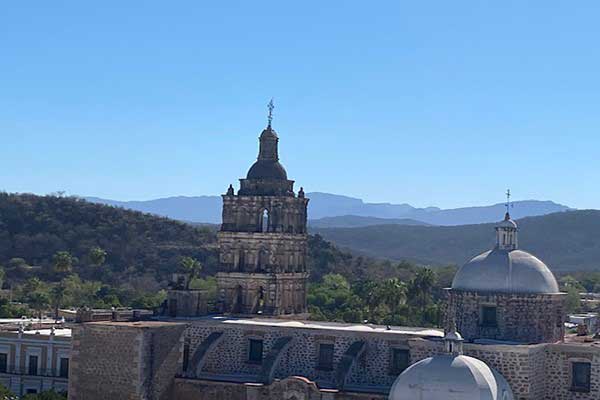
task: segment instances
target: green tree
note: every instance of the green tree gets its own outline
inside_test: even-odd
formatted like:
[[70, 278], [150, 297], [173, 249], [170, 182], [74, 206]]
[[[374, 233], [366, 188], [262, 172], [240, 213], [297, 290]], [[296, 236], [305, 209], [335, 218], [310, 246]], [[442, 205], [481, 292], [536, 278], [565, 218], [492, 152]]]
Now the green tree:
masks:
[[28, 394], [22, 397], [22, 400], [67, 400], [67, 399], [66, 395], [57, 392], [53, 390], [48, 390], [50, 391], [46, 391], [36, 394]]
[[106, 260], [107, 254], [107, 252], [103, 249], [97, 246], [91, 248], [88, 255], [90, 260], [94, 266], [100, 266], [104, 264]]
[[46, 293], [39, 291], [35, 291], [37, 292], [30, 293], [28, 297], [28, 304], [32, 309], [36, 311], [36, 315], [41, 321], [43, 312], [48, 308], [50, 301], [49, 297]]
[[33, 277], [33, 278], [28, 279], [25, 283], [22, 288], [25, 297], [30, 293], [36, 292], [42, 290], [43, 286], [44, 288], [44, 283], [38, 278], [37, 277]]
[[64, 273], [69, 272], [72, 270], [75, 259], [68, 251], [58, 251], [53, 257], [53, 261], [54, 271]]
[[54, 309], [54, 315], [56, 321], [59, 317], [59, 308], [63, 305], [66, 295], [67, 289], [65, 283], [61, 281], [61, 282], [52, 288], [50, 292], [50, 302]]
[[13, 394], [9, 389], [4, 386], [0, 384], [0, 400], [16, 400], [19, 398]]
[[8, 262], [7, 266], [10, 268], [18, 268], [22, 267], [27, 266], [27, 263], [25, 259], [21, 258], [11, 258]]
[[414, 304], [418, 305], [422, 312], [424, 312], [426, 307], [431, 301], [432, 290], [434, 286], [436, 278], [435, 274], [430, 268], [421, 268], [416, 274], [409, 286], [409, 294]]
[[193, 279], [199, 275], [202, 270], [202, 264], [196, 259], [192, 257], [185, 256], [180, 259], [180, 267], [181, 271], [187, 275], [186, 285], [186, 289], [189, 290]]
[[388, 307], [392, 313], [395, 313], [399, 306], [405, 303], [406, 299], [406, 285], [401, 281], [395, 278], [394, 278], [383, 281], [379, 284], [377, 290], [377, 296], [381, 302], [388, 306]]

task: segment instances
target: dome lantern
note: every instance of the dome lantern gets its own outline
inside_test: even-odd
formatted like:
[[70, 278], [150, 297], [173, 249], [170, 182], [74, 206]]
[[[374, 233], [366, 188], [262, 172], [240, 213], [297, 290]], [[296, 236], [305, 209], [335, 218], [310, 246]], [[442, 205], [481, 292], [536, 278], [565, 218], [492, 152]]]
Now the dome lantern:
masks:
[[497, 224], [495, 228], [496, 232], [496, 248], [502, 250], [510, 251], [518, 249], [518, 227], [515, 221], [511, 219], [510, 215], [507, 211], [504, 220]]

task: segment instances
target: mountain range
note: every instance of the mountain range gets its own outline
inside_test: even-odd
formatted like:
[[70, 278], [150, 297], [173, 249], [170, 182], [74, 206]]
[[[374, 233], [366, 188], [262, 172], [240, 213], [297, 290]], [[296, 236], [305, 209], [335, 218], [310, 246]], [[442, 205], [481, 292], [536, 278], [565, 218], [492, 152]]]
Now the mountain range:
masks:
[[[318, 234], [340, 247], [366, 256], [396, 260], [403, 260], [432, 265], [462, 264], [481, 252], [492, 248], [495, 242], [494, 224], [475, 224], [474, 225], [448, 226], [381, 225], [350, 228], [311, 228], [312, 234]], [[600, 270], [600, 210], [577, 210], [576, 211], [560, 212], [542, 216], [528, 217], [517, 220], [519, 227], [519, 247], [534, 254], [544, 261], [555, 271]]]
[[[310, 198], [309, 207], [310, 225], [316, 227], [341, 227], [366, 226], [386, 224], [417, 225], [442, 225], [447, 226], [486, 223], [501, 219], [505, 211], [505, 205], [501, 203], [486, 206], [443, 209], [436, 207], [417, 208], [407, 204], [377, 203], [368, 203], [358, 198], [319, 192], [313, 192], [306, 195]], [[122, 201], [90, 197], [84, 198], [91, 202], [126, 208], [189, 222], [218, 224], [221, 220], [222, 201], [220, 196], [179, 196], [141, 201]], [[514, 218], [543, 215], [569, 210], [569, 207], [549, 201], [526, 200], [514, 202], [511, 212]]]

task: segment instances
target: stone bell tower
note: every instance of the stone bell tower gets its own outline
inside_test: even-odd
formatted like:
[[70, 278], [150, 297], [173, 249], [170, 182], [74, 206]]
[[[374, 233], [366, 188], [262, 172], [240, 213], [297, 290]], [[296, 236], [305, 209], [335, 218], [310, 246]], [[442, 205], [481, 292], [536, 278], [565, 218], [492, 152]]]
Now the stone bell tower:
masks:
[[223, 198], [222, 226], [218, 236], [220, 271], [217, 275], [219, 298], [219, 312], [242, 315], [289, 316], [300, 318], [307, 313], [307, 281], [308, 275], [306, 267], [307, 245], [307, 200], [302, 187], [296, 196], [293, 189], [294, 181], [287, 179], [287, 174], [278, 157], [278, 136], [271, 126], [272, 103], [270, 104], [269, 123], [260, 136], [260, 147], [258, 159], [251, 167], [245, 179], [240, 179], [240, 188], [236, 195], [232, 184]]

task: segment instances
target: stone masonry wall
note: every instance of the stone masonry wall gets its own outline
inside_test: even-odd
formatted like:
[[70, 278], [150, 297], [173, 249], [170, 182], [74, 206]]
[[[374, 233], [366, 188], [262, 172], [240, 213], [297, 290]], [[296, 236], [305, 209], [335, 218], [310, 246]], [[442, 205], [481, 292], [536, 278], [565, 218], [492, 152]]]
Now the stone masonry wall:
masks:
[[74, 326], [73, 333], [69, 387], [69, 400], [89, 400], [109, 398], [114, 399], [139, 399], [142, 392], [142, 383], [140, 370], [141, 362], [141, 348], [143, 340], [141, 332], [128, 329], [120, 329], [115, 326], [98, 325], [91, 323]]
[[[217, 375], [221, 376], [244, 377], [250, 382], [258, 379], [262, 366], [247, 362], [249, 339], [262, 339], [264, 344], [264, 355], [268, 353], [277, 339], [288, 336], [294, 338], [282, 356], [275, 371], [275, 378], [282, 379], [291, 376], [302, 376], [316, 382], [320, 388], [335, 388], [335, 367], [353, 342], [364, 340], [367, 344], [366, 350], [352, 366], [347, 376], [347, 387], [368, 387], [386, 391], [391, 385], [397, 376], [390, 372], [392, 348], [399, 347], [408, 349], [409, 335], [372, 333], [367, 332], [322, 330], [318, 329], [298, 329], [293, 326], [289, 328], [249, 325], [223, 324], [210, 324], [200, 322], [191, 324], [187, 332], [191, 355], [211, 332], [223, 332], [223, 339], [212, 352], [207, 355], [202, 371], [203, 376]], [[334, 370], [324, 370], [317, 368], [319, 343], [334, 343]]]
[[[558, 344], [556, 345], [549, 345], [546, 350], [545, 375], [545, 395], [544, 400], [595, 400], [600, 399], [600, 348], [589, 346], [575, 346], [567, 344]], [[571, 369], [573, 361], [582, 361], [591, 363], [591, 389], [589, 393], [578, 392], [571, 390]]]
[[352, 392], [341, 392], [336, 390], [318, 389], [314, 383], [302, 378], [294, 377], [275, 382], [271, 385], [253, 384], [246, 384], [200, 380], [193, 380], [177, 379], [175, 385], [175, 395], [177, 400], [383, 400], [387, 399], [387, 395], [368, 394]]
[[95, 323], [78, 324], [74, 327], [71, 358], [71, 370], [69, 382], [69, 400], [166, 400], [172, 398], [172, 385], [181, 365], [182, 339], [186, 324], [159, 322], [99, 322]]
[[[521, 294], [483, 293], [452, 290], [448, 290], [445, 320], [445, 325], [448, 329], [453, 321], [455, 322], [458, 330], [466, 340], [481, 339], [490, 339], [528, 343], [554, 343], [564, 339], [564, 321], [566, 313], [564, 304], [565, 298], [563, 294]], [[497, 327], [484, 327], [481, 322], [482, 306], [497, 306]]]

